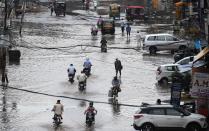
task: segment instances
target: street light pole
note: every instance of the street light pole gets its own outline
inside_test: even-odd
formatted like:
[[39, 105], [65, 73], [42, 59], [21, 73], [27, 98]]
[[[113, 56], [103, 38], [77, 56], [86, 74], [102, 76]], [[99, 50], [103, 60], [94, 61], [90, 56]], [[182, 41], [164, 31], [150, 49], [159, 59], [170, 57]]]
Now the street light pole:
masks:
[[4, 33], [7, 29], [7, 7], [8, 9], [7, 4], [7, 0], [5, 0], [5, 10], [4, 23]]

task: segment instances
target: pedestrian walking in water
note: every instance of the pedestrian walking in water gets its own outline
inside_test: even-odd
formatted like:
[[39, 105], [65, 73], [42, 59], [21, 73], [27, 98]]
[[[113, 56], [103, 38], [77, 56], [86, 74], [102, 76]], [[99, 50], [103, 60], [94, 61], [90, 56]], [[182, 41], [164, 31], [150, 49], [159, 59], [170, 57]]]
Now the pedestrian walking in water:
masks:
[[120, 60], [117, 58], [116, 59], [114, 64], [115, 64], [116, 77], [118, 75], [118, 71], [121, 77], [121, 71], [123, 67]]
[[126, 28], [127, 36], [128, 37], [130, 37], [131, 28], [129, 24], [128, 23]]
[[7, 75], [7, 71], [8, 72], [6, 68], [5, 68], [2, 73], [2, 83], [5, 83], [5, 81], [7, 85], [9, 83]]
[[137, 48], [141, 48], [142, 44], [141, 46], [141, 36], [138, 30], [136, 36], [137, 44]]
[[195, 50], [196, 55], [197, 54], [202, 50], [201, 41], [199, 38], [196, 38], [194, 42]]
[[54, 6], [52, 3], [50, 5], [51, 17], [54, 11]]
[[122, 19], [121, 23], [121, 27], [122, 35], [124, 34], [125, 24], [124, 20]]

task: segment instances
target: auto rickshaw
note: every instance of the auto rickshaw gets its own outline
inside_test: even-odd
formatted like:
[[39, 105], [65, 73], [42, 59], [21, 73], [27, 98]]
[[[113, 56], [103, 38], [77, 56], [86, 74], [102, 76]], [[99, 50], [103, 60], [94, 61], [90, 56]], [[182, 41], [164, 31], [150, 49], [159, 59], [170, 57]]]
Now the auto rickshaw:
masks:
[[115, 32], [115, 25], [114, 20], [110, 19], [106, 19], [102, 21], [101, 27], [101, 31], [102, 35], [107, 34], [111, 34], [112, 36]]
[[126, 9], [126, 18], [128, 21], [132, 21], [137, 19], [138, 20], [144, 20], [145, 17], [144, 12], [144, 7], [142, 6], [127, 6]]
[[120, 19], [120, 5], [116, 4], [110, 4], [109, 9], [109, 17], [113, 17], [115, 20], [116, 18]]
[[64, 2], [55, 2], [54, 9], [56, 16], [62, 15], [65, 16], [66, 10], [66, 3]]

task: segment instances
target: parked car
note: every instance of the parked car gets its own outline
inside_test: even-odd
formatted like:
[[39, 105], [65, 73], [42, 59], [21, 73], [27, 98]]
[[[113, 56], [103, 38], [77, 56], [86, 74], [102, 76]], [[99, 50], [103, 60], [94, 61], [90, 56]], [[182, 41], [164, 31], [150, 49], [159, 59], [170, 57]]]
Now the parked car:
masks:
[[193, 62], [196, 57], [197, 56], [189, 56], [187, 57], [186, 57], [176, 62], [175, 64], [179, 64], [178, 68], [183, 72], [191, 70]]
[[151, 34], [149, 35], [145, 35], [144, 39], [143, 40], [143, 49], [146, 50], [150, 52], [150, 54], [156, 54], [157, 51], [169, 50], [173, 52], [176, 51], [181, 50], [185, 50], [187, 48], [191, 48], [191, 46], [188, 41], [184, 40], [181, 40], [174, 36], [170, 34]]
[[174, 58], [174, 62], [176, 62], [186, 57], [190, 56], [194, 56], [195, 54], [192, 47], [190, 48], [188, 48], [184, 50], [180, 50], [174, 53], [173, 58]]
[[136, 112], [133, 117], [134, 117], [133, 126], [136, 130], [149, 131], [154, 131], [157, 129], [161, 129], [163, 128], [167, 130], [174, 129], [178, 130], [182, 128], [182, 129], [186, 129], [188, 131], [199, 131], [203, 129], [206, 129], [208, 125], [207, 126], [206, 118], [205, 116], [198, 114], [191, 113], [184, 109], [179, 107], [175, 107], [171, 105], [149, 105], [145, 107], [142, 107], [137, 111]]
[[102, 35], [107, 34], [111, 34], [112, 36], [115, 32], [115, 23], [113, 19], [106, 19], [102, 21], [101, 27], [101, 31]]
[[156, 75], [156, 79], [158, 82], [159, 83], [167, 83], [171, 81], [172, 79], [171, 75], [172, 77], [172, 75], [175, 71], [179, 71], [180, 73], [179, 66], [178, 68], [179, 64], [164, 64], [166, 65], [161, 65], [157, 68]]
[[196, 57], [197, 56], [189, 56], [187, 57], [186, 57], [178, 61], [173, 64], [166, 64], [158, 66], [156, 73], [156, 79], [158, 82], [159, 83], [167, 83], [171, 81], [172, 79], [171, 77], [174, 72], [176, 71], [182, 73], [184, 75], [185, 72], [191, 71], [193, 62]]

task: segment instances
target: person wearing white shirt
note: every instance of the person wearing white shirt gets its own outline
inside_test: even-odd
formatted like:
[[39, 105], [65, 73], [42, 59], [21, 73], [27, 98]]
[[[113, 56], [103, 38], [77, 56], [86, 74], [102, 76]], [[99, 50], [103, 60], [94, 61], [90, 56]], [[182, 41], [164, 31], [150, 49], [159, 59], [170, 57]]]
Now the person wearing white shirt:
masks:
[[141, 46], [141, 36], [138, 30], [136, 35], [137, 43], [137, 48], [141, 48], [142, 44]]

